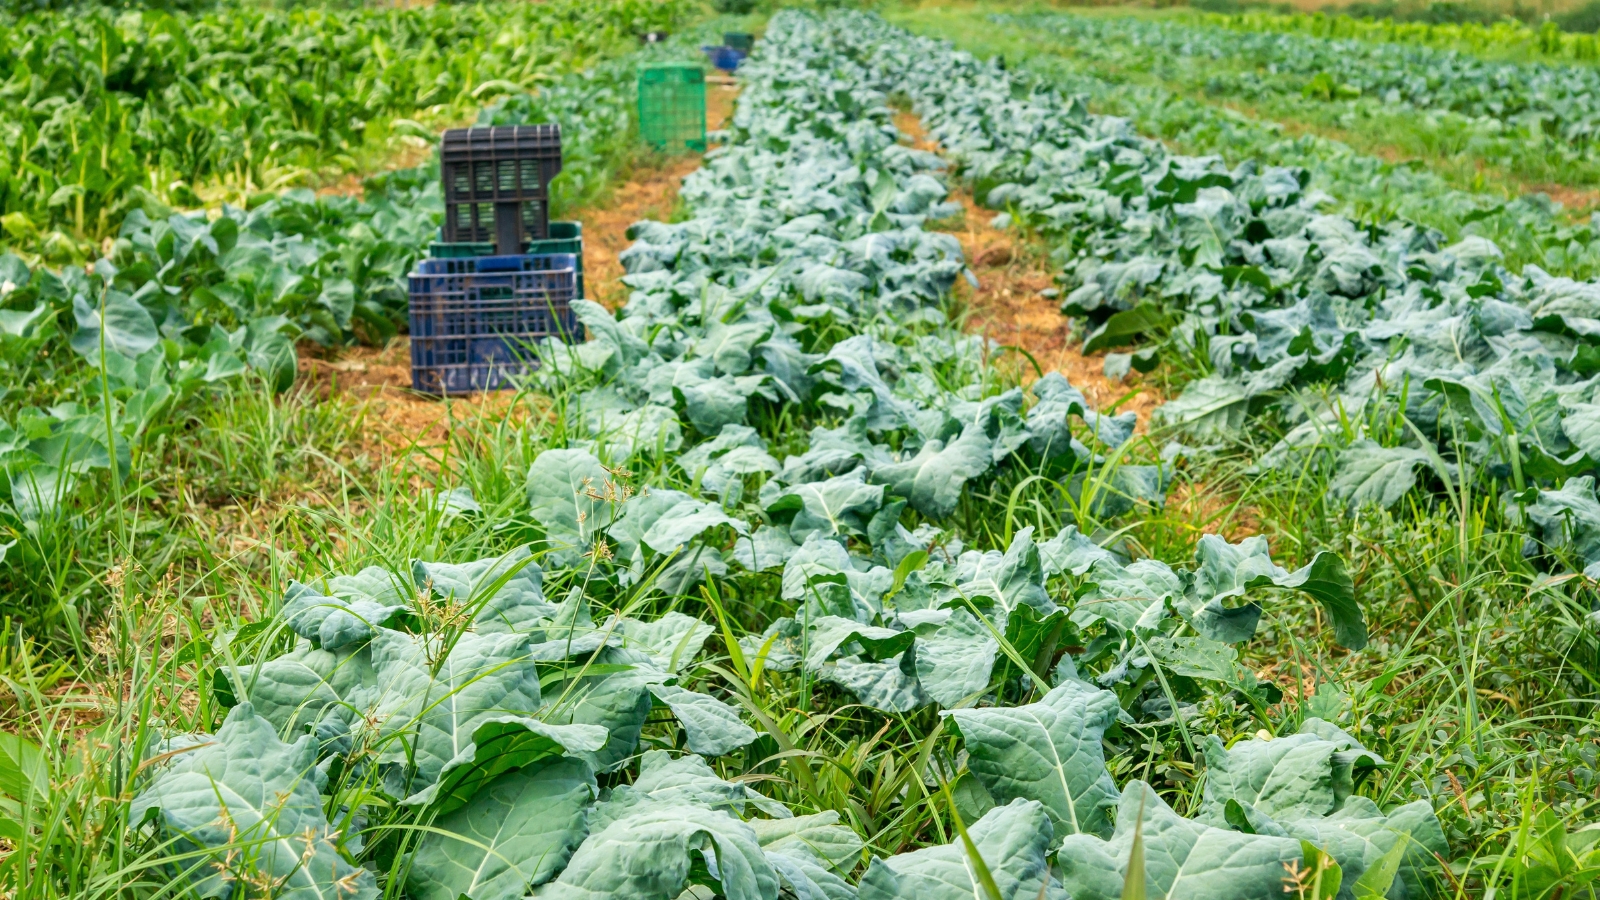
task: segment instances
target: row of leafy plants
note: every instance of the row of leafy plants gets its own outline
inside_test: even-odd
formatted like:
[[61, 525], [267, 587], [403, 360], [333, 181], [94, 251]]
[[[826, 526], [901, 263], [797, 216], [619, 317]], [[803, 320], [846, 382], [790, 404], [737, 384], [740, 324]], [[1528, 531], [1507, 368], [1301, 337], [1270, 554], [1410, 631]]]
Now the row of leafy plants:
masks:
[[[953, 213], [935, 156], [900, 144], [884, 91], [959, 59], [869, 17], [779, 14], [749, 62], [727, 145], [684, 183], [685, 222], [640, 222], [623, 260], [632, 297], [619, 315], [581, 302], [587, 342], [545, 345], [537, 384], [551, 406], [552, 445], [532, 457], [521, 502], [491, 526], [506, 550], [469, 563], [405, 560], [289, 585], [275, 617], [205, 650], [201, 728], [223, 719], [217, 731], [130, 742], [132, 866], [154, 881], [177, 874], [208, 894], [235, 884], [293, 896], [544, 897], [672, 898], [696, 886], [730, 898], [1122, 897], [1125, 885], [1166, 897], [1419, 896], [1445, 840], [1426, 801], [1384, 810], [1356, 790], [1384, 761], [1330, 721], [1282, 714], [1277, 689], [1240, 665], [1236, 645], [1252, 639], [1269, 601], [1314, 600], [1338, 643], [1365, 645], [1366, 620], [1340, 557], [1321, 552], [1292, 572], [1273, 563], [1262, 538], [1233, 544], [1209, 535], [1179, 565], [1129, 557], [1139, 547], [1103, 528], [1163, 501], [1171, 468], [1128, 463], [1137, 418], [1098, 413], [1056, 372], [1021, 387], [989, 341], [960, 332], [945, 301], [963, 266], [958, 243], [924, 225]], [[860, 801], [807, 743], [823, 727], [906, 747]], [[1176, 809], [1131, 769], [1144, 739], [1177, 733], [1204, 783]], [[464, 519], [503, 514], [504, 498], [462, 487], [440, 496], [440, 508]], [[1225, 736], [1194, 731], [1200, 721], [1230, 722]]]
[[1298, 16], [1266, 14], [1218, 15], [1201, 13], [1185, 18], [1197, 23], [1242, 32], [1298, 34], [1333, 40], [1359, 40], [1374, 43], [1419, 45], [1497, 61], [1549, 62], [1556, 65], [1560, 59], [1594, 60], [1591, 34], [1565, 33], [1557, 26], [1557, 18], [1548, 16], [1533, 24], [1507, 16], [1492, 22], [1435, 23], [1320, 13]]
[[1122, 119], [1094, 115], [1047, 83], [964, 57], [960, 66], [931, 68], [909, 89], [924, 117], [988, 202], [1060, 241], [1064, 313], [1087, 320], [1086, 349], [1139, 345], [1138, 357], [1153, 365], [1158, 354], [1189, 367], [1195, 378], [1157, 418], [1209, 439], [1230, 439], [1263, 423], [1278, 423], [1287, 433], [1260, 461], [1262, 468], [1333, 464], [1332, 497], [1351, 508], [1397, 505], [1418, 486], [1463, 508], [1481, 485], [1502, 496], [1507, 516], [1529, 527], [1528, 555], [1583, 570], [1597, 560], [1592, 471], [1600, 451], [1592, 442], [1595, 283], [1550, 275], [1536, 265], [1508, 266], [1495, 242], [1469, 228], [1452, 243], [1436, 230], [1395, 217], [1352, 218], [1331, 210], [1308, 169], [1243, 162], [1229, 170], [1218, 157], [1185, 157], [1139, 135]]
[[1211, 62], [1216, 71], [1203, 82], [1208, 92], [1249, 99], [1277, 93], [1312, 96], [1331, 101], [1369, 97], [1390, 104], [1404, 103], [1416, 109], [1486, 119], [1531, 139], [1555, 141], [1585, 152], [1593, 140], [1600, 114], [1593, 98], [1600, 81], [1600, 69], [1585, 65], [1493, 61], [1460, 52], [1409, 44], [1318, 37], [1294, 32], [1237, 30], [1208, 23], [1162, 21], [1144, 18], [1048, 14], [1026, 18], [1029, 27], [1042, 27], [1069, 37], [1082, 51], [1107, 60], [1154, 53]]
[[[1405, 218], [1454, 238], [1477, 233], [1498, 243], [1511, 267], [1534, 263], [1551, 274], [1590, 278], [1600, 269], [1593, 225], [1540, 194], [1523, 194], [1521, 183], [1482, 178], [1490, 162], [1505, 175], [1549, 181], [1581, 181], [1585, 164], [1567, 158], [1572, 149], [1550, 143], [1532, 144], [1501, 132], [1489, 137], [1461, 117], [1417, 121], [1373, 101], [1356, 101], [1365, 111], [1378, 110], [1379, 118], [1350, 120], [1342, 113], [1325, 123], [1347, 131], [1347, 140], [1376, 150], [1404, 144], [1427, 158], [1396, 163], [1295, 125], [1274, 122], [1269, 115], [1282, 115], [1295, 123], [1322, 122], [1315, 109], [1327, 104], [1295, 98], [1246, 118], [1204, 94], [1217, 62], [1130, 53], [1100, 46], [1086, 50], [1067, 34], [1054, 34], [1042, 43], [1036, 30], [1022, 29], [1014, 16], [994, 16], [994, 28], [972, 36], [970, 18], [932, 15], [906, 24], [973, 45], [984, 56], [1000, 53], [1024, 74], [1051, 82], [1062, 93], [1081, 97], [1090, 110], [1128, 118], [1138, 130], [1190, 155], [1218, 155], [1232, 164], [1249, 160], [1307, 170], [1310, 190], [1331, 196], [1351, 218]], [[1448, 153], [1433, 142], [1442, 137]]]
[[1194, 16], [1198, 21], [1239, 31], [1298, 33], [1333, 39], [1348, 39], [1417, 45], [1464, 52], [1492, 58], [1567, 59], [1588, 63], [1600, 58], [1595, 35], [1582, 28], [1563, 29], [1558, 19], [1577, 18], [1571, 14], [1544, 19], [1536, 25], [1504, 16], [1493, 22], [1455, 22], [1401, 21], [1393, 18], [1317, 13], [1299, 15], [1249, 12], [1229, 15], [1200, 13]]
[[692, 12], [685, 1], [608, 0], [604, 2], [472, 4], [336, 10], [231, 4], [202, 12], [120, 11], [103, 7], [41, 12], [8, 18], [0, 30], [0, 68], [11, 74], [0, 91], [0, 218], [7, 241], [55, 260], [82, 259], [116, 234], [126, 216], [139, 210], [151, 219], [225, 199], [243, 205], [256, 205], [286, 187], [359, 170], [410, 140], [432, 141], [434, 123], [458, 122], [498, 96], [519, 93], [593, 66], [653, 30], [671, 30]]
[[981, 56], [1001, 55], [1019, 78], [1041, 80], [1099, 113], [1127, 118], [1137, 131], [1194, 156], [1216, 155], [1233, 164], [1248, 160], [1305, 171], [1309, 178], [1307, 190], [1332, 200], [1336, 209], [1356, 220], [1402, 218], [1439, 231], [1452, 241], [1471, 234], [1489, 238], [1503, 249], [1507, 264], [1517, 269], [1531, 263], [1552, 274], [1587, 279], [1600, 272], [1600, 251], [1592, 221], [1572, 220], [1567, 210], [1538, 193], [1511, 199], [1493, 192], [1461, 189], [1428, 167], [1406, 162], [1395, 163], [1356, 151], [1346, 144], [1314, 133], [1296, 133], [1275, 122], [1245, 116], [1184, 94], [1177, 85], [1140, 79], [1119, 66], [1105, 67], [1078, 53], [1076, 43], [1040, 39], [1038, 31], [1018, 28], [1019, 18], [1006, 16], [990, 19], [998, 27], [974, 36], [970, 21], [960, 16], [900, 16], [902, 23], [982, 48]]

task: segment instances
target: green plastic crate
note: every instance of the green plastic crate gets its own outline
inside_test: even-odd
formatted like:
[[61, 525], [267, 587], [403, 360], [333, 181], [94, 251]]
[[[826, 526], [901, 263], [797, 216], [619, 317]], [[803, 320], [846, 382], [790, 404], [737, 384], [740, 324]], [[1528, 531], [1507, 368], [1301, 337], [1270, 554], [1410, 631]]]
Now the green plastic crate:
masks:
[[[550, 221], [549, 226], [550, 239], [525, 242], [521, 252], [527, 255], [571, 254], [576, 256], [578, 297], [585, 297], [583, 279], [582, 226], [580, 222]], [[490, 256], [496, 255], [494, 242], [465, 242], [449, 243], [438, 241], [430, 244], [429, 257], [436, 259], [457, 259]]]
[[670, 152], [689, 150], [703, 152], [706, 148], [706, 91], [704, 71], [699, 65], [670, 63], [641, 66], [638, 79], [638, 110], [641, 136], [645, 142], [655, 149]]

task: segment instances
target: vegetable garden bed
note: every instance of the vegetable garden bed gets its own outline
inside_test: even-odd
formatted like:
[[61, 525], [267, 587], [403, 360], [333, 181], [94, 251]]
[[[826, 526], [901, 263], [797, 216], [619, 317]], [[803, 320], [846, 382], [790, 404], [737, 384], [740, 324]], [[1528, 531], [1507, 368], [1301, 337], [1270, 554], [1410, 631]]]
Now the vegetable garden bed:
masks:
[[[230, 648], [207, 708], [227, 717], [214, 737], [171, 737], [142, 752], [158, 760], [133, 803], [133, 821], [149, 821], [144, 863], [205, 881], [224, 875], [316, 893], [439, 895], [673, 897], [694, 883], [731, 897], [1119, 896], [1133, 845], [1152, 893], [1277, 898], [1297, 872], [1342, 869], [1397, 897], [1419, 889], [1443, 837], [1426, 801], [1385, 812], [1350, 790], [1382, 760], [1332, 724], [1308, 717], [1294, 734], [1225, 744], [1182, 725], [1195, 703], [1240, 703], [1244, 717], [1263, 716], [1277, 694], [1236, 661], [1269, 600], [1320, 603], [1339, 641], [1360, 648], [1367, 630], [1340, 558], [1323, 552], [1294, 572], [1272, 564], [1264, 541], [1202, 540], [1191, 561], [1133, 561], [1085, 534], [1161, 497], [1170, 472], [1123, 463], [1135, 418], [1097, 415], [1059, 374], [1018, 389], [986, 361], [996, 348], [952, 328], [938, 304], [964, 267], [954, 240], [921, 227], [948, 212], [938, 158], [897, 144], [881, 71], [852, 59], [903, 59], [916, 43], [870, 18], [779, 15], [747, 68], [731, 141], [685, 184], [686, 222], [639, 224], [624, 260], [633, 297], [619, 315], [578, 303], [590, 342], [547, 346], [543, 384], [563, 410], [564, 439], [532, 456], [523, 510], [498, 524], [503, 541], [531, 543], [469, 564], [416, 562], [290, 584], [280, 616]], [[1139, 733], [1172, 725], [1213, 771], [1186, 819], [1138, 778], [1112, 779]], [[899, 744], [864, 797], [804, 748], [834, 718], [827, 740]], [[216, 799], [231, 794], [279, 798], [246, 821]], [[472, 515], [478, 498], [456, 491], [452, 514]]]

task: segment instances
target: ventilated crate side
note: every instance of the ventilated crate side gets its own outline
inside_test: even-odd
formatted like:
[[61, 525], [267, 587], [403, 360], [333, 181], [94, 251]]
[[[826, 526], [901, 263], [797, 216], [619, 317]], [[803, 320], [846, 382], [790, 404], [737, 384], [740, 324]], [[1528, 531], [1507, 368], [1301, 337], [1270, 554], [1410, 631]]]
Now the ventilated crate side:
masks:
[[704, 72], [699, 66], [679, 64], [661, 64], [640, 67], [638, 83], [638, 109], [641, 138], [654, 149], [672, 152], [691, 150], [703, 152], [706, 148], [706, 102]]
[[443, 241], [447, 243], [494, 243], [500, 251], [513, 252], [527, 242], [550, 238], [548, 215], [549, 183], [561, 170], [561, 136], [558, 124], [545, 125], [482, 127], [446, 130], [440, 144], [441, 172], [446, 210]]
[[410, 277], [410, 315], [413, 388], [425, 393], [450, 394], [502, 389], [539, 364], [533, 343], [548, 336], [570, 341], [581, 340], [581, 329], [570, 307], [577, 294], [577, 258], [570, 254], [422, 260]]

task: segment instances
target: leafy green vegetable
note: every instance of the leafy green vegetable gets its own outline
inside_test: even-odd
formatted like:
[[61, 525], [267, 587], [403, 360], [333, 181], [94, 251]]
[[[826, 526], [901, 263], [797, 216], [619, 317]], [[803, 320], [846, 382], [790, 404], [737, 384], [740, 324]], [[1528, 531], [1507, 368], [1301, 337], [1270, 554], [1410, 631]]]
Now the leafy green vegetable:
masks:
[[1179, 817], [1146, 783], [1135, 780], [1124, 789], [1117, 809], [1115, 834], [1108, 842], [1087, 834], [1069, 835], [1058, 851], [1057, 859], [1063, 886], [1076, 900], [1115, 900], [1122, 895], [1124, 875], [1136, 831], [1144, 847], [1145, 888], [1151, 897], [1224, 897], [1253, 900], [1282, 897], [1287, 867], [1304, 863], [1304, 852], [1299, 840], [1229, 831]]
[[586, 832], [585, 814], [597, 791], [593, 775], [585, 763], [575, 760], [551, 760], [502, 775], [479, 790], [470, 802], [446, 816], [436, 819], [412, 857], [409, 881], [413, 894], [422, 900], [452, 900], [463, 895], [479, 900], [508, 900], [526, 895], [528, 887], [540, 885], [561, 869]]
[[276, 895], [301, 900], [331, 900], [336, 897], [376, 898], [379, 894], [370, 873], [345, 861], [322, 809], [314, 739], [308, 735], [289, 745], [279, 740], [276, 730], [246, 702], [235, 706], [213, 739], [189, 738], [171, 750], [146, 789], [135, 798], [129, 812], [135, 821], [154, 816], [181, 844], [214, 851], [206, 865], [195, 867], [189, 876], [202, 896], [226, 893], [230, 879], [266, 883]]
[[1118, 707], [1115, 695], [1076, 681], [1065, 681], [1034, 704], [1005, 708], [952, 710], [946, 714], [957, 724], [968, 748], [970, 770], [1000, 804], [1022, 799], [1040, 802], [1060, 834], [1106, 834], [1112, 830], [1108, 810], [1116, 804], [1116, 789], [1106, 768], [1101, 738], [1115, 719]]
[[[1039, 803], [1018, 799], [1005, 806], [995, 808], [968, 828], [973, 847], [992, 877], [1002, 900], [1036, 900], [1039, 896], [1060, 900], [1067, 896], [1052, 874], [1046, 858], [1053, 838], [1050, 818]], [[864, 900], [949, 900], [989, 896], [975, 874], [976, 863], [968, 858], [968, 849], [959, 841], [882, 859], [875, 859], [862, 878], [859, 896]]]

